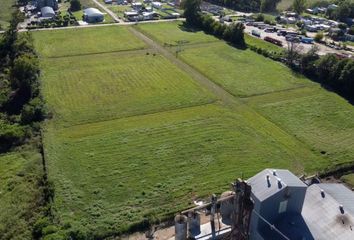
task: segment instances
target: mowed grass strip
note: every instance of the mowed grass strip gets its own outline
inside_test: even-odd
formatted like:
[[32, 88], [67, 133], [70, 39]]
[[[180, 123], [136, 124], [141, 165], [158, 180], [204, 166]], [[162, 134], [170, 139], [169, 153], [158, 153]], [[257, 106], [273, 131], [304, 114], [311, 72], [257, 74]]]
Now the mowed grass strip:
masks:
[[106, 26], [104, 27], [83, 28], [71, 29], [66, 29], [50, 31], [41, 31], [33, 32], [35, 42], [35, 46], [37, 50], [42, 57], [57, 57], [89, 54], [110, 52], [127, 50], [142, 49], [146, 47], [146, 45], [132, 34], [127, 27], [117, 26]]
[[192, 29], [184, 26], [183, 22], [179, 21], [172, 21], [174, 22], [151, 23], [143, 23], [136, 26], [138, 29], [157, 41], [161, 44], [165, 44], [178, 45], [177, 41], [184, 41], [183, 45], [187, 44], [191, 44], [211, 42], [219, 41], [219, 39], [211, 35], [205, 34], [202, 30]]
[[80, 124], [155, 112], [210, 103], [216, 100], [214, 96], [195, 82], [191, 77], [171, 63], [161, 55], [151, 53], [147, 55], [145, 51], [102, 54], [91, 56], [83, 56], [47, 59], [42, 62], [42, 81], [43, 93], [50, 108], [54, 115], [54, 119], [58, 120], [65, 125]]
[[321, 154], [330, 161], [330, 166], [353, 161], [354, 157], [354, 107], [338, 95], [326, 91], [318, 87], [314, 88], [300, 89], [286, 92], [278, 93], [255, 97], [248, 99], [249, 104], [254, 107], [271, 121], [298, 138], [309, 146], [314, 151]]
[[172, 111], [72, 127], [54, 131], [51, 125], [47, 126], [45, 137], [46, 154], [48, 161], [49, 176], [55, 182], [56, 194], [55, 205], [61, 223], [73, 222], [91, 231], [117, 232], [125, 229], [132, 224], [143, 220], [145, 216], [154, 215], [162, 218], [190, 206], [193, 199], [228, 190], [228, 183], [243, 173], [246, 178], [266, 167], [288, 168], [296, 172], [313, 171], [321, 167], [323, 163], [318, 157], [281, 131], [254, 118], [251, 126], [248, 118], [243, 117], [243, 110], [232, 112], [225, 108], [213, 104]]
[[226, 90], [236, 96], [240, 97], [244, 97], [278, 91], [310, 85], [313, 85], [309, 80], [302, 76], [293, 72], [285, 66], [277, 62], [268, 59], [250, 50], [242, 50], [234, 48], [225, 43], [221, 42], [218, 44], [213, 44], [211, 48], [206, 45], [193, 48], [185, 48], [179, 55], [183, 60], [200, 71], [213, 81], [221, 86]]

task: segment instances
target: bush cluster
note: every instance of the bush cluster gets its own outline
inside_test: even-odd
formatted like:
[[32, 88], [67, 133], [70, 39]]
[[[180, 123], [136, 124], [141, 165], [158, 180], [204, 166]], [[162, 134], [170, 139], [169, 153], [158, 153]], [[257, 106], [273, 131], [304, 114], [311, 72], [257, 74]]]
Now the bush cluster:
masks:
[[23, 20], [21, 13], [15, 12], [11, 21], [9, 29], [1, 36], [0, 43], [0, 125], [1, 132], [0, 135], [0, 152], [3, 152], [21, 144], [28, 139], [28, 137], [34, 135], [37, 128], [32, 127], [33, 124], [42, 120], [45, 116], [44, 104], [39, 89], [39, 61], [33, 45], [33, 41], [30, 33], [17, 34], [17, 24]]

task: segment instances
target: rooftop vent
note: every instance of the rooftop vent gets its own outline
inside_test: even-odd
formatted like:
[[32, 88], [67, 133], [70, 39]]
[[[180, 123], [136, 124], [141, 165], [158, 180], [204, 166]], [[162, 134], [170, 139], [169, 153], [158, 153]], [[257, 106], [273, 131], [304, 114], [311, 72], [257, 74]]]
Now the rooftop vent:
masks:
[[343, 205], [340, 205], [339, 207], [341, 214], [344, 214], [344, 209]]
[[280, 178], [277, 179], [278, 184], [278, 188], [282, 188], [282, 183]]
[[273, 175], [276, 176], [277, 176], [276, 170], [273, 170]]
[[323, 189], [319, 190], [321, 191], [321, 194], [322, 198], [325, 198], [325, 193]]

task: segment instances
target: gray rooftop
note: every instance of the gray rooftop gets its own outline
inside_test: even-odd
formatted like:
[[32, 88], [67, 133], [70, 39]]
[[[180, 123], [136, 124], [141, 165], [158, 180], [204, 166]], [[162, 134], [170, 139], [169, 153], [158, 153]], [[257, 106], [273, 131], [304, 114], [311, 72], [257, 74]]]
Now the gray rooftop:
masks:
[[88, 8], [84, 10], [84, 14], [88, 16], [102, 16], [103, 14], [101, 11], [95, 8]]
[[[324, 197], [321, 194], [321, 188], [327, 188], [323, 185], [313, 184], [307, 188], [305, 199], [302, 211], [302, 216], [312, 235], [314, 239], [338, 239], [345, 240], [354, 239], [354, 218], [348, 211], [343, 214], [340, 211], [339, 207], [340, 203], [338, 201], [325, 191]], [[332, 186], [327, 186], [328, 189], [337, 189], [336, 183]]]
[[354, 216], [354, 192], [349, 189], [342, 184], [334, 183], [322, 183], [317, 185], [319, 186], [319, 187], [329, 194], [340, 204], [344, 206], [345, 211], [347, 211], [352, 215]]
[[[278, 169], [265, 169], [246, 181], [252, 186], [252, 193], [261, 201], [266, 199], [288, 186], [295, 187], [300, 187], [307, 188], [306, 184], [301, 181], [301, 180], [288, 170]], [[269, 181], [267, 181], [267, 176], [269, 176]], [[275, 175], [273, 174], [275, 170]]]

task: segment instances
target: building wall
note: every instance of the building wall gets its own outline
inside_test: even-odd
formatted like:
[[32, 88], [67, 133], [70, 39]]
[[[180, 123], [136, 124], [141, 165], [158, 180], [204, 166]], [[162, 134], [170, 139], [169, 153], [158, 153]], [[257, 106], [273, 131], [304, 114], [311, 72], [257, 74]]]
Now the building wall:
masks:
[[[286, 213], [301, 213], [306, 192], [306, 187], [284, 187], [282, 190], [273, 195], [261, 202], [253, 194], [252, 197], [255, 203], [254, 206], [254, 210], [256, 211], [269, 222], [272, 224], [281, 216]], [[252, 238], [250, 239], [255, 240], [262, 239], [259, 234], [259, 230], [269, 226], [255, 214], [253, 212], [251, 219], [250, 230]], [[280, 209], [283, 212], [279, 212]]]

